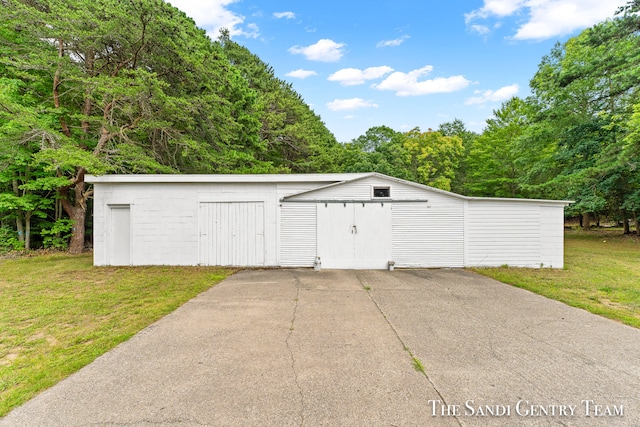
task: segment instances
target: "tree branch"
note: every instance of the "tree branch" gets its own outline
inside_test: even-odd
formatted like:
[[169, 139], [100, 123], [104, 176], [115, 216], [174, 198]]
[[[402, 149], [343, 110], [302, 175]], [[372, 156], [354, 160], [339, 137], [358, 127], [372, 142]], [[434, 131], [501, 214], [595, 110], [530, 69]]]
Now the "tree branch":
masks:
[[[61, 64], [59, 63], [54, 76], [53, 85], [53, 96], [54, 104], [55, 108], [60, 108], [59, 88], [61, 81]], [[59, 119], [62, 131], [67, 137], [71, 137], [71, 133], [68, 127], [64, 118], [61, 115]], [[63, 44], [62, 39], [58, 39], [58, 58], [61, 59], [64, 57], [64, 48]]]

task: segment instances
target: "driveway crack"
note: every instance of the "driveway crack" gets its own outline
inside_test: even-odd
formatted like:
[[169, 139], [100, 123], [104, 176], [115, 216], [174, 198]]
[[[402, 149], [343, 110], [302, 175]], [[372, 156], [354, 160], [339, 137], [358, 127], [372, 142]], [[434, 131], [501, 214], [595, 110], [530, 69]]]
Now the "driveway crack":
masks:
[[[429, 376], [419, 360], [414, 355], [410, 348], [404, 341], [380, 305], [373, 296], [371, 292], [371, 288], [363, 283], [360, 274], [356, 274], [356, 277], [362, 287], [367, 293], [367, 294], [393, 332], [395, 336], [411, 359], [415, 369], [422, 374], [435, 391], [443, 405], [447, 405], [448, 403]], [[459, 426], [463, 425], [461, 421], [458, 417], [454, 417]]]
[[295, 322], [299, 305], [300, 287], [300, 279], [294, 274], [296, 290], [295, 304], [292, 315], [288, 334], [286, 340], [286, 344], [291, 360], [291, 366], [294, 376], [295, 383], [299, 393], [300, 403], [300, 426], [303, 426], [305, 422], [304, 414], [305, 408], [305, 404], [303, 390], [300, 384], [296, 368], [296, 362], [290, 341], [294, 332]]

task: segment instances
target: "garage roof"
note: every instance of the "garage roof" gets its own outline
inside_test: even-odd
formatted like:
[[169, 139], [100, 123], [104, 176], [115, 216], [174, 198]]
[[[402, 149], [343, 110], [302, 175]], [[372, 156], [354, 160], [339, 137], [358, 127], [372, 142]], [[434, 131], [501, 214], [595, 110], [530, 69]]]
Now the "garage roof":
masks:
[[140, 174], [134, 175], [130, 174], [94, 176], [95, 175], [85, 175], [85, 181], [89, 183], [231, 183], [291, 182], [336, 182], [347, 181], [372, 175], [372, 173], [341, 173], [335, 174], [329, 173], [327, 174]]
[[[129, 174], [96, 176], [92, 175], [86, 175], [84, 180], [88, 183], [281, 183], [304, 182], [328, 182], [327, 187], [343, 184], [350, 181], [371, 177], [378, 177], [393, 181], [400, 182], [428, 190], [467, 200], [507, 201], [545, 203], [569, 205], [574, 201], [564, 200], [530, 199], [518, 198], [471, 197], [462, 195], [374, 172], [367, 173], [338, 173], [316, 174]], [[314, 192], [326, 186], [291, 195], [282, 200], [292, 200], [297, 197]]]
[[292, 194], [283, 198], [282, 201], [305, 201], [304, 196], [309, 196], [324, 189], [346, 185], [347, 183], [373, 176], [393, 182], [397, 182], [429, 191], [443, 194], [448, 196], [465, 200], [491, 201], [506, 202], [512, 201], [521, 202], [541, 203], [562, 204], [566, 206], [575, 202], [567, 200], [528, 199], [524, 198], [508, 198], [486, 197], [471, 197], [432, 187], [410, 181], [397, 178], [378, 173], [373, 172], [365, 174], [353, 174], [350, 180], [335, 182], [321, 187]]

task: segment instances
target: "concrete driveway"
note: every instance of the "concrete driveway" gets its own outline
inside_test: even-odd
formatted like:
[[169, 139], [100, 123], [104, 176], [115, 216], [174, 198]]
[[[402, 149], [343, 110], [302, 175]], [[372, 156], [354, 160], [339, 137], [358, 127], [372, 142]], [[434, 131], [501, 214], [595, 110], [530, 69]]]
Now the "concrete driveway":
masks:
[[466, 271], [458, 270], [338, 271], [266, 270], [240, 272], [189, 302], [96, 361], [0, 420], [0, 426], [85, 426], [92, 425], [185, 426], [231, 425], [248, 426], [374, 426], [521, 425], [640, 425], [640, 331]]

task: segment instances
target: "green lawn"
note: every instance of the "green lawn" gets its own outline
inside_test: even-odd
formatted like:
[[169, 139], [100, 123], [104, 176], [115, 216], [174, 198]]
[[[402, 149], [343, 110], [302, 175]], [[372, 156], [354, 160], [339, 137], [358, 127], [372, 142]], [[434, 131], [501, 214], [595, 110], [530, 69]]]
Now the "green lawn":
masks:
[[189, 267], [93, 267], [91, 255], [73, 256], [58, 254], [0, 260], [0, 416], [74, 372], [203, 291], [230, 275], [233, 271], [219, 268]]
[[640, 329], [640, 239], [634, 235], [623, 236], [620, 229], [606, 231], [602, 230], [582, 231], [574, 230], [565, 232], [565, 268], [561, 270], [549, 269], [491, 268], [474, 269], [474, 271], [501, 281], [563, 302], [618, 321]]

